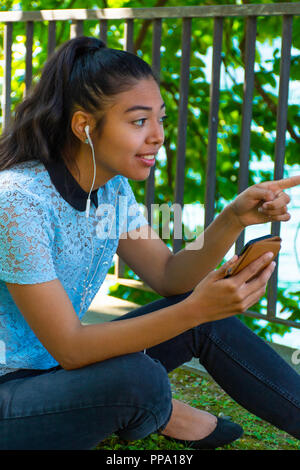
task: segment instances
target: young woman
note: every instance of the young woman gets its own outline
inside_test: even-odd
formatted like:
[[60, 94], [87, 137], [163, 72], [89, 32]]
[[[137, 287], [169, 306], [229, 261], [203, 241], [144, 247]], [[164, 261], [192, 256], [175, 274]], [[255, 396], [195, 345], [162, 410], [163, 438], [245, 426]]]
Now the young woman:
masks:
[[[91, 449], [113, 432], [128, 440], [139, 439], [156, 432], [183, 442], [192, 448], [211, 449], [231, 442], [241, 436], [243, 429], [239, 425], [172, 399], [167, 372], [196, 357], [226, 392], [245, 408], [300, 440], [300, 377], [270, 348], [235, 317], [256, 303], [263, 294], [274, 267], [266, 253], [235, 276], [224, 278], [225, 271], [237, 257], [214, 270], [245, 227], [252, 224], [289, 220], [287, 209], [289, 198], [282, 190], [300, 183], [300, 177], [254, 185], [239, 195], [205, 230], [203, 249], [185, 249], [174, 255], [136, 210], [137, 205], [128, 180], [145, 180], [164, 141], [163, 123], [165, 110], [157, 82], [149, 66], [133, 54], [108, 48], [96, 38], [80, 37], [67, 42], [49, 59], [37, 86], [18, 108], [14, 121], [1, 138], [0, 155], [0, 331], [1, 351], [0, 402], [0, 449]], [[85, 326], [80, 321], [100, 287], [117, 251], [130, 267], [160, 295], [161, 299], [133, 311], [116, 321]]]

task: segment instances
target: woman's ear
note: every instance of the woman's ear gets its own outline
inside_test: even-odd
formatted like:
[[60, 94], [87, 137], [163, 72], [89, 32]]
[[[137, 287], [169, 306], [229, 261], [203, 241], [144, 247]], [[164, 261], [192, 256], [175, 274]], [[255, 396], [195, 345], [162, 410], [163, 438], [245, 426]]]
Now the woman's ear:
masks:
[[85, 127], [89, 125], [90, 134], [95, 124], [94, 122], [94, 118], [89, 114], [83, 111], [77, 111], [73, 114], [71, 122], [71, 127], [74, 134], [82, 143], [86, 143], [87, 136], [85, 132]]

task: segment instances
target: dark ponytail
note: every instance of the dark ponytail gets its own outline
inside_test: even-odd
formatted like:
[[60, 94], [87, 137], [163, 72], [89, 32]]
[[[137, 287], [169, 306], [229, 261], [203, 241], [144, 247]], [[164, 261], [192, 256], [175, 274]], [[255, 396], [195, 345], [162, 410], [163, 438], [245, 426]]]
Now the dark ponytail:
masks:
[[107, 48], [101, 40], [90, 37], [79, 37], [64, 43], [51, 57], [44, 66], [40, 80], [30, 94], [16, 109], [15, 117], [0, 138], [0, 171], [8, 168], [20, 162], [35, 160], [45, 163], [62, 158], [72, 166], [74, 162], [74, 151], [79, 142], [73, 133], [71, 127], [72, 114], [77, 110], [82, 109], [93, 114], [97, 121], [97, 129], [100, 133], [103, 120], [103, 115], [108, 98], [128, 89], [138, 80], [144, 78], [151, 78], [156, 79], [149, 65], [140, 58], [135, 55], [125, 51]]

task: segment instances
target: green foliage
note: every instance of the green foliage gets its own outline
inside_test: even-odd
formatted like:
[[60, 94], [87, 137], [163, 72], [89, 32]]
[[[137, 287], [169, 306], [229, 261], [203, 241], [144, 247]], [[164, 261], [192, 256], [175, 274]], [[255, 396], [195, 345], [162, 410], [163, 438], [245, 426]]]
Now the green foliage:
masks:
[[[215, 206], [217, 213], [237, 195], [243, 92], [243, 67], [245, 55], [245, 22], [243, 18], [225, 18], [223, 28], [222, 69], [219, 116]], [[213, 36], [213, 19], [193, 19], [192, 26], [188, 111], [188, 130], [186, 152], [184, 204], [189, 204], [197, 202], [204, 203], [207, 159], [210, 79], [206, 64], [211, 52]], [[257, 42], [250, 157], [259, 161], [266, 155], [274, 159], [276, 119], [280, 65], [280, 40], [282, 29], [282, 17], [275, 16], [270, 18], [258, 17]], [[157, 162], [155, 203], [173, 202], [175, 186], [180, 74], [181, 32], [181, 19], [167, 19], [162, 21], [161, 76], [161, 92], [166, 105], [168, 117], [165, 127], [165, 148], [166, 156]], [[158, 6], [176, 6], [184, 4], [178, 0], [151, 0], [146, 3], [141, 0], [44, 0], [28, 1], [2, 0], [0, 10], [10, 10], [18, 7], [25, 11], [45, 9], [145, 7]], [[24, 96], [25, 52], [25, 26], [23, 22], [14, 23], [14, 44], [22, 47], [21, 52], [14, 47], [12, 69], [12, 111]], [[286, 162], [290, 165], [299, 163], [300, 123], [300, 108], [298, 103], [291, 103], [288, 112], [288, 126], [286, 152]], [[47, 22], [39, 22], [34, 25], [34, 43], [33, 84], [37, 81], [41, 68], [47, 57]], [[135, 52], [151, 64], [152, 56], [152, 24], [136, 19], [134, 32]], [[293, 19], [293, 45], [291, 67], [291, 83], [299, 80], [300, 16]], [[279, 300], [285, 313], [290, 312], [290, 319], [300, 320], [299, 293], [297, 299], [292, 294], [279, 292]], [[109, 47], [123, 48], [124, 26], [122, 22], [110, 20], [108, 30], [107, 43]], [[264, 337], [276, 330], [283, 331], [286, 327], [270, 324], [263, 330], [253, 318], [247, 318], [247, 323]], [[56, 40], [58, 46], [68, 39], [70, 34], [70, 22], [57, 22]], [[99, 23], [95, 21], [85, 21], [84, 34], [99, 36]], [[131, 182], [138, 201], [144, 203], [145, 182]], [[129, 288], [118, 287], [113, 293], [126, 298], [135, 299], [137, 295], [129, 292]], [[217, 3], [209, 0], [198, 2], [186, 0], [184, 6]], [[256, 183], [254, 171], [249, 172], [249, 185]], [[146, 294], [139, 292], [139, 303], [149, 300]], [[239, 2], [232, 0], [218, 0], [218, 4], [234, 4]], [[273, 178], [271, 174], [264, 172], [260, 173], [261, 180]], [[263, 314], [264, 304], [260, 302], [256, 310]], [[3, 42], [0, 46], [0, 60], [3, 60]], [[255, 0], [247, 3], [267, 3]], [[0, 32], [2, 39], [3, 27], [1, 23]], [[262, 54], [269, 50], [267, 58]]]

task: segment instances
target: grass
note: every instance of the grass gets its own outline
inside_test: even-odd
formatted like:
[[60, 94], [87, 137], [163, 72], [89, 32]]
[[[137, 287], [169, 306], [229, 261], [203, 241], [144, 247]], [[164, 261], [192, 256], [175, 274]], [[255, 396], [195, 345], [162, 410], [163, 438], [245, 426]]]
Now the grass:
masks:
[[[221, 450], [300, 450], [300, 442], [289, 435], [250, 413], [240, 406], [233, 400], [215, 383], [213, 379], [206, 375], [201, 373], [195, 373], [183, 368], [178, 368], [169, 374], [170, 381], [174, 398], [182, 401], [194, 407], [208, 411], [216, 415], [222, 414], [230, 417], [244, 428], [244, 435], [240, 439], [229, 445], [223, 447]], [[166, 439], [162, 436], [154, 433], [143, 439], [130, 442], [121, 441], [115, 434], [100, 443], [94, 450], [176, 450], [189, 449], [180, 444]]]

